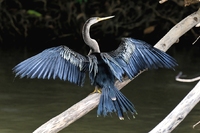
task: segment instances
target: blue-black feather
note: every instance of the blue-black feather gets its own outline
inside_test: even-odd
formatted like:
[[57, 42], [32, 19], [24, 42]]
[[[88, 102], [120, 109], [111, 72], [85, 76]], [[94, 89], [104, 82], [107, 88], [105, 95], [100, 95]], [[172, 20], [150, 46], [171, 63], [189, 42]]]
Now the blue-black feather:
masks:
[[[136, 112], [136, 110], [134, 108], [133, 104], [120, 92], [117, 88], [113, 86], [110, 86], [106, 88], [102, 88], [102, 93], [100, 98], [99, 107], [98, 105], [97, 115], [100, 116], [107, 116], [112, 113], [116, 113], [120, 119], [122, 119], [124, 118], [124, 114], [126, 114], [130, 111], [133, 116]], [[112, 100], [113, 95], [117, 98], [113, 99]]]
[[121, 43], [119, 47], [115, 50], [111, 52], [105, 53], [94, 53], [85, 57], [71, 50], [65, 46], [60, 46], [47, 49], [40, 53], [20, 63], [16, 66], [13, 69], [17, 76], [23, 77], [48, 79], [53, 78], [53, 79], [58, 78], [62, 80], [67, 80], [78, 85], [83, 85], [85, 78], [85, 73], [89, 71], [89, 75], [91, 82], [91, 84], [99, 88], [102, 88], [102, 92], [97, 112], [97, 116], [106, 116], [112, 113], [116, 113], [120, 119], [124, 119], [124, 114], [126, 114], [130, 111], [133, 116], [136, 112], [133, 105], [114, 85], [116, 79], [121, 81], [125, 75], [131, 79], [138, 75], [142, 71], [148, 69], [153, 69], [164, 68], [173, 69], [177, 64], [174, 58], [160, 50], [155, 48], [143, 41], [130, 38], [124, 38]]
[[[125, 38], [122, 42], [118, 49], [109, 53], [103, 53], [100, 54], [102, 58], [101, 63], [103, 59], [103, 62], [109, 66], [110, 73], [107, 74], [112, 75], [113, 75], [119, 80], [123, 78], [121, 77], [125, 74], [131, 79], [138, 75], [139, 72], [146, 69], [151, 69], [166, 68], [173, 69], [177, 64], [174, 58], [165, 53], [160, 50], [153, 47], [145, 42], [138, 40], [137, 40], [130, 38]], [[103, 89], [102, 94], [100, 100], [100, 105], [98, 108], [97, 114], [100, 115], [106, 116], [112, 112], [116, 112], [117, 113], [119, 118], [124, 118], [123, 114], [129, 112], [131, 112], [132, 116], [136, 112], [132, 103], [118, 90], [113, 86], [114, 82], [110, 81], [106, 82], [106, 80], [104, 80], [102, 85], [97, 84], [104, 79], [107, 75], [102, 76], [103, 74], [100, 76], [97, 75], [98, 79], [95, 80], [96, 84], [94, 85], [98, 85]], [[99, 66], [97, 67], [101, 70], [101, 67], [105, 69], [105, 66]], [[114, 94], [115, 98], [116, 96], [116, 100], [112, 100]], [[111, 97], [110, 99], [108, 98]]]
[[[92, 54], [95, 55], [97, 57], [98, 65], [98, 74], [95, 76], [95, 79], [93, 79], [94, 76], [91, 75], [90, 77], [92, 81], [94, 81], [94, 83], [93, 85], [97, 86], [100, 88], [102, 88], [102, 92], [97, 112], [98, 117], [99, 116], [107, 116], [112, 113], [116, 113], [120, 119], [123, 119], [124, 117], [123, 113], [131, 112], [131, 114], [134, 114], [136, 112], [132, 103], [115, 87], [114, 84], [117, 77], [116, 76], [117, 74], [114, 74], [113, 71], [114, 68], [116, 72], [117, 73], [118, 72], [117, 70], [121, 71], [123, 70], [120, 66], [116, 65], [114, 65], [114, 62], [111, 61], [114, 59], [110, 59], [109, 61], [105, 59], [105, 56], [102, 58], [101, 52], [100, 54], [95, 53], [97, 54]], [[109, 66], [110, 65], [111, 66], [113, 65], [113, 67], [112, 71]], [[116, 66], [117, 69], [115, 69]]]
[[[47, 79], [54, 78], [52, 79], [58, 78], [62, 80], [67, 80], [78, 85], [83, 85], [85, 77], [85, 71], [82, 71], [82, 66], [84, 66], [85, 62], [89, 62], [87, 58], [71, 50], [67, 47], [65, 46], [57, 46], [59, 47], [55, 47], [47, 49], [40, 53], [20, 63], [16, 66], [13, 69], [17, 77], [18, 75], [22, 78], [27, 76], [29, 78], [38, 78]], [[68, 56], [64, 55], [68, 53]], [[70, 56], [71, 58], [67, 57]]]
[[147, 69], [154, 69], [163, 68], [174, 69], [175, 66], [177, 66], [177, 64], [174, 58], [173, 58], [164, 52], [150, 45], [143, 41], [134, 39], [132, 38], [123, 38], [121, 43], [119, 47], [114, 51], [107, 53], [109, 55], [118, 63], [110, 65], [110, 62], [105, 62], [110, 66], [108, 67], [114, 68], [114, 66], [122, 66], [123, 71], [117, 71], [118, 75], [124, 75], [124, 73], [131, 79], [138, 75], [139, 72]]

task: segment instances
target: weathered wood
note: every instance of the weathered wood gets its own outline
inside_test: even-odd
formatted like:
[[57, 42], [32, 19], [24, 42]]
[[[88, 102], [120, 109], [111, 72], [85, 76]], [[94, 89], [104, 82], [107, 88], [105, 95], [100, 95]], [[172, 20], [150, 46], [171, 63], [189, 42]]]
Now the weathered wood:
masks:
[[155, 47], [163, 51], [167, 51], [174, 43], [178, 41], [180, 37], [192, 28], [199, 23], [200, 23], [200, 8], [198, 11], [188, 16], [177, 24], [171, 29], [170, 30], [162, 39], [157, 42], [157, 44], [153, 47]]
[[100, 97], [100, 95], [99, 93], [95, 93], [91, 95], [90, 95], [84, 99], [74, 105], [68, 109], [57, 116], [53, 118], [36, 130], [32, 133], [56, 133], [63, 129], [65, 127], [66, 127], [72, 123], [86, 114], [98, 105]]
[[[32, 133], [54, 133], [58, 132], [72, 123], [81, 117], [86, 114], [97, 106], [99, 102], [100, 94], [92, 94], [94, 95], [90, 95], [81, 101], [71, 107], [59, 115], [53, 118], [41, 126]], [[161, 50], [166, 51], [171, 47], [171, 45], [175, 43], [182, 35], [193, 27], [198, 23], [200, 22], [200, 11], [196, 11], [198, 12], [194, 13], [187, 17], [171, 29], [155, 46], [156, 47]], [[124, 79], [124, 82], [121, 82], [117, 81], [115, 85], [119, 89], [123, 88], [126, 84], [127, 84], [132, 80], [126, 79]]]
[[153, 129], [148, 133], [169, 133], [174, 130], [177, 125], [182, 121], [184, 120], [184, 119], [187, 115], [194, 107], [200, 100], [200, 82], [197, 83], [197, 84], [188, 94], [176, 107], [168, 116]]
[[[195, 106], [200, 100], [200, 81], [188, 94], [177, 106], [170, 114], [153, 129], [148, 133], [169, 133], [174, 130], [179, 123], [184, 120], [184, 119], [187, 115]], [[157, 43], [155, 47], [159, 48], [161, 47], [164, 51], [168, 48], [168, 44], [169, 42], [166, 43], [167, 39], [171, 39], [172, 38], [173, 41], [177, 40], [179, 38], [173, 37], [177, 34], [182, 34], [182, 35], [188, 31], [185, 29], [190, 29], [200, 22], [200, 8], [198, 11], [194, 13], [187, 17], [170, 30], [161, 40]], [[170, 38], [164, 37], [167, 36], [168, 36], [168, 33], [171, 37]], [[169, 34], [171, 32], [174, 34]]]

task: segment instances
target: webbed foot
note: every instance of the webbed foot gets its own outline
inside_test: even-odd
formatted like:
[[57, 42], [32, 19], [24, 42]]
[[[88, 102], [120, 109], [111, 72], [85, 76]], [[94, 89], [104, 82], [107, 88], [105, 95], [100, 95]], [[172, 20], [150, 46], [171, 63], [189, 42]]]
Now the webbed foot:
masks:
[[94, 91], [90, 94], [99, 93], [101, 94], [102, 93], [102, 89], [97, 87], [95, 87]]

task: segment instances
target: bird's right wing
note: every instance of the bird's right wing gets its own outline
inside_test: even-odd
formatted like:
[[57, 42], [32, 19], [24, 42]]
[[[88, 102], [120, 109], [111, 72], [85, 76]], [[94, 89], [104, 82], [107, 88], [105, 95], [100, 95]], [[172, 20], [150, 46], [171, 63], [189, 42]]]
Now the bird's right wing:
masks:
[[83, 85], [85, 77], [85, 67], [88, 61], [88, 59], [80, 54], [73, 51], [68, 48], [69, 47], [63, 46], [57, 46], [59, 47], [55, 47], [47, 49], [40, 53], [30, 58], [29, 58], [15, 66], [13, 70], [16, 74], [16, 76], [20, 76], [22, 78], [27, 76], [29, 78], [38, 78], [47, 79], [54, 78], [52, 79], [58, 78], [62, 80], [67, 80], [78, 85]]

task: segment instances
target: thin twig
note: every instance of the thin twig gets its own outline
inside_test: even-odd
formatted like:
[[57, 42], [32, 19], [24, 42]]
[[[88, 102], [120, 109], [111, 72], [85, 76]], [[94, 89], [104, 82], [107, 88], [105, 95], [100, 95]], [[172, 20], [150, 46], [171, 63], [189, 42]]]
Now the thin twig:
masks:
[[159, 3], [162, 4], [168, 1], [169, 0], [160, 0]]
[[180, 73], [176, 76], [175, 80], [181, 82], [192, 82], [199, 81], [200, 80], [200, 76], [198, 77], [193, 78], [189, 79], [187, 79], [179, 78], [182, 76], [182, 72], [178, 72]]
[[196, 37], [198, 38], [191, 44], [193, 45], [199, 40], [200, 36]]
[[194, 128], [198, 125], [200, 124], [200, 121], [198, 122], [197, 123], [193, 125], [193, 129]]

